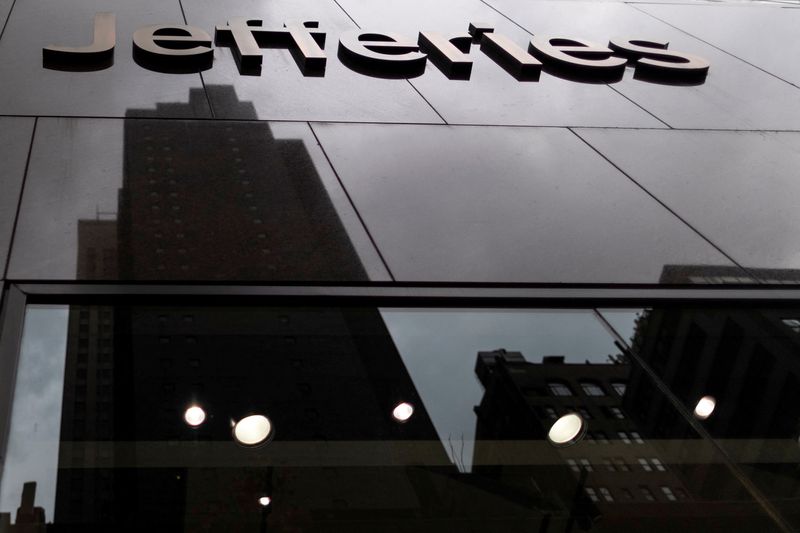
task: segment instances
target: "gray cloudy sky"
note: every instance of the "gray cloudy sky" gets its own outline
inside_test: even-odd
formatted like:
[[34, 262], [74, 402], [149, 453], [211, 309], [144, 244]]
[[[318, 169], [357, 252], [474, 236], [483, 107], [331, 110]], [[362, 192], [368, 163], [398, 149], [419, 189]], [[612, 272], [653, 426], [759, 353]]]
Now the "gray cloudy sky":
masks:
[[52, 522], [54, 507], [66, 345], [68, 310], [67, 306], [29, 306], [26, 312], [22, 343], [12, 410], [11, 427], [8, 451], [0, 484], [0, 512], [11, 512], [13, 517], [20, 502], [23, 483], [29, 481], [37, 481], [36, 503], [45, 509], [46, 521]]

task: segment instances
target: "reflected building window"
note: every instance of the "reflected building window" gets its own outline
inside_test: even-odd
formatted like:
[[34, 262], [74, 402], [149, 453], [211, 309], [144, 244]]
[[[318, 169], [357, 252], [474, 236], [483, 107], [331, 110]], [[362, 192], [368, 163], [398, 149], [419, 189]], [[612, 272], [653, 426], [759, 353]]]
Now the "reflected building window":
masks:
[[607, 487], [599, 487], [599, 491], [601, 495], [606, 502], [614, 502], [614, 498], [610, 491]]
[[544, 416], [550, 419], [557, 419], [558, 415], [556, 411], [553, 407], [547, 407], [547, 406], [543, 408]]
[[639, 488], [642, 495], [645, 500], [650, 501], [655, 501], [655, 497], [651, 490], [648, 487], [644, 486], [640, 486]]
[[620, 396], [624, 396], [627, 387], [626, 383], [622, 382], [612, 382], [612, 387], [616, 393]]
[[592, 502], [598, 502], [600, 501], [596, 490], [592, 487], [585, 487], [585, 491], [587, 495]]
[[578, 459], [567, 459], [566, 462], [572, 471], [577, 472], [584, 470], [587, 472], [593, 472], [594, 468], [590, 461], [585, 458], [580, 458]]
[[668, 501], [677, 501], [677, 498], [670, 487], [666, 486], [662, 486], [661, 489], [662, 492]]
[[795, 333], [800, 333], [800, 319], [792, 318], [785, 318], [780, 321]]
[[618, 458], [614, 458], [614, 462], [618, 470], [626, 472], [630, 471], [630, 467], [627, 463], [624, 458], [620, 457], [616, 457]]
[[617, 407], [609, 407], [608, 409], [608, 413], [611, 418], [618, 419], [625, 419], [625, 416], [621, 409]]
[[606, 395], [604, 390], [599, 384], [591, 382], [585, 382], [585, 381], [580, 384], [583, 391], [585, 395], [593, 397], [601, 397]]
[[565, 384], [560, 382], [548, 382], [547, 385], [549, 392], [554, 396], [566, 397], [573, 396], [572, 390]]
[[638, 458], [638, 462], [646, 472], [657, 471], [662, 472], [666, 471], [666, 468], [662, 462], [657, 458], [649, 458], [651, 459], [643, 458]]

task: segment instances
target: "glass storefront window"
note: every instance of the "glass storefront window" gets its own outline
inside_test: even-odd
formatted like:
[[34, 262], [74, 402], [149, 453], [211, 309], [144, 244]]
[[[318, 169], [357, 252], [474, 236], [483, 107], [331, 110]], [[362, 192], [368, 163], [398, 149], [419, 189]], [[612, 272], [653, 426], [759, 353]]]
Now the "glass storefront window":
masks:
[[[701, 309], [594, 310], [337, 307], [152, 305], [140, 304], [27, 306], [6, 453], [0, 484], [0, 525], [34, 531], [315, 531], [520, 531], [772, 530], [797, 518], [791, 502], [800, 495], [796, 466], [800, 461], [798, 418], [787, 383], [794, 378], [796, 332], [784, 325], [786, 311]], [[717, 408], [703, 421], [691, 416], [699, 393], [715, 395]], [[557, 442], [552, 435], [559, 424], [573, 433]], [[774, 385], [770, 370], [779, 367], [786, 383]]]

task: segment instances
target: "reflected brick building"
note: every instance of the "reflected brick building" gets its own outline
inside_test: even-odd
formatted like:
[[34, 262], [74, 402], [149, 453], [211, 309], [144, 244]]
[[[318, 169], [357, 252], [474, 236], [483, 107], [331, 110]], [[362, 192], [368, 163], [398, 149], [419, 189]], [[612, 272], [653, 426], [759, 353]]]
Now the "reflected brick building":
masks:
[[[700, 398], [707, 395], [716, 398], [716, 407], [712, 415], [701, 423], [703, 428], [726, 448], [737, 463], [744, 464], [759, 490], [773, 500], [782, 513], [794, 520], [800, 518], [800, 483], [790, 454], [796, 449], [800, 426], [800, 362], [797, 357], [800, 347], [800, 322], [795, 314], [777, 309], [724, 309], [711, 307], [703, 309], [648, 309], [638, 321], [632, 341], [634, 351], [663, 381], [690, 413]], [[670, 415], [664, 397], [642, 390], [632, 392], [637, 411], [642, 418], [653, 421], [649, 426], [655, 434], [675, 434], [687, 430], [677, 413]], [[705, 494], [734, 496], [742, 491], [724, 477], [709, 475], [701, 481]]]
[[[679, 528], [698, 532], [725, 523], [732, 527], [747, 524], [757, 527], [760, 522], [753, 505], [740, 488], [737, 494], [730, 493], [731, 502], [717, 494], [696, 493], [697, 476], [713, 477], [735, 487], [727, 468], [711, 465], [673, 464], [674, 451], [666, 440], [676, 435], [655, 435], [651, 423], [640, 417], [637, 394], [646, 389], [654, 396], [659, 394], [641, 371], [624, 356], [610, 357], [609, 364], [565, 363], [563, 356], [546, 356], [541, 363], [529, 363], [520, 352], [499, 351], [478, 353], [476, 372], [486, 392], [476, 411], [478, 418], [475, 452], [475, 472], [502, 480], [550, 510], [549, 520], [555, 531], [581, 529], [622, 530], [634, 515], [640, 527], [653, 531], [674, 531]], [[560, 448], [546, 445], [537, 449], [536, 460], [525, 466], [514, 466], [507, 455], [515, 441], [544, 441], [555, 419], [569, 412], [578, 412], [589, 426], [585, 437], [572, 447]], [[686, 430], [679, 438], [694, 438]]]

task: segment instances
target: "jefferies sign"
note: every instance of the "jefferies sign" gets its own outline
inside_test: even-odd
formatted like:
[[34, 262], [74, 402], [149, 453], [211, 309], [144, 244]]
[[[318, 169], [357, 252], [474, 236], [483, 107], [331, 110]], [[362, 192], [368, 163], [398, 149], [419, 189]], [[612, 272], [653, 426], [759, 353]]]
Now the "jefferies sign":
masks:
[[[667, 42], [643, 38], [611, 38], [607, 46], [572, 37], [537, 35], [530, 39], [526, 50], [488, 24], [470, 22], [468, 34], [448, 36], [428, 31], [420, 32], [416, 41], [402, 35], [356, 30], [340, 35], [337, 55], [346, 66], [365, 74], [386, 77], [413, 77], [421, 74], [429, 60], [450, 79], [470, 79], [473, 62], [471, 51], [474, 44], [520, 81], [537, 81], [543, 68], [553, 74], [579, 80], [584, 79], [611, 81], [621, 78], [627, 64], [634, 66], [636, 78], [665, 83], [698, 83], [705, 79], [710, 65], [706, 60], [687, 53], [669, 50]], [[266, 28], [263, 19], [231, 18], [227, 25], [215, 27], [214, 45], [230, 47], [241, 74], [260, 74], [263, 48], [285, 48], [291, 53], [302, 73], [307, 76], [324, 76], [327, 59], [324, 49], [326, 34], [315, 21], [287, 21], [280, 27]], [[137, 29], [133, 35], [133, 58], [143, 68], [167, 72], [197, 72], [211, 68], [213, 61], [212, 38], [203, 29], [186, 25], [151, 25]], [[94, 40], [90, 45], [75, 47], [51, 45], [43, 48], [43, 63], [46, 68], [65, 70], [98, 70], [110, 67], [113, 63], [116, 40], [116, 22], [114, 13], [96, 13], [94, 21]]]

